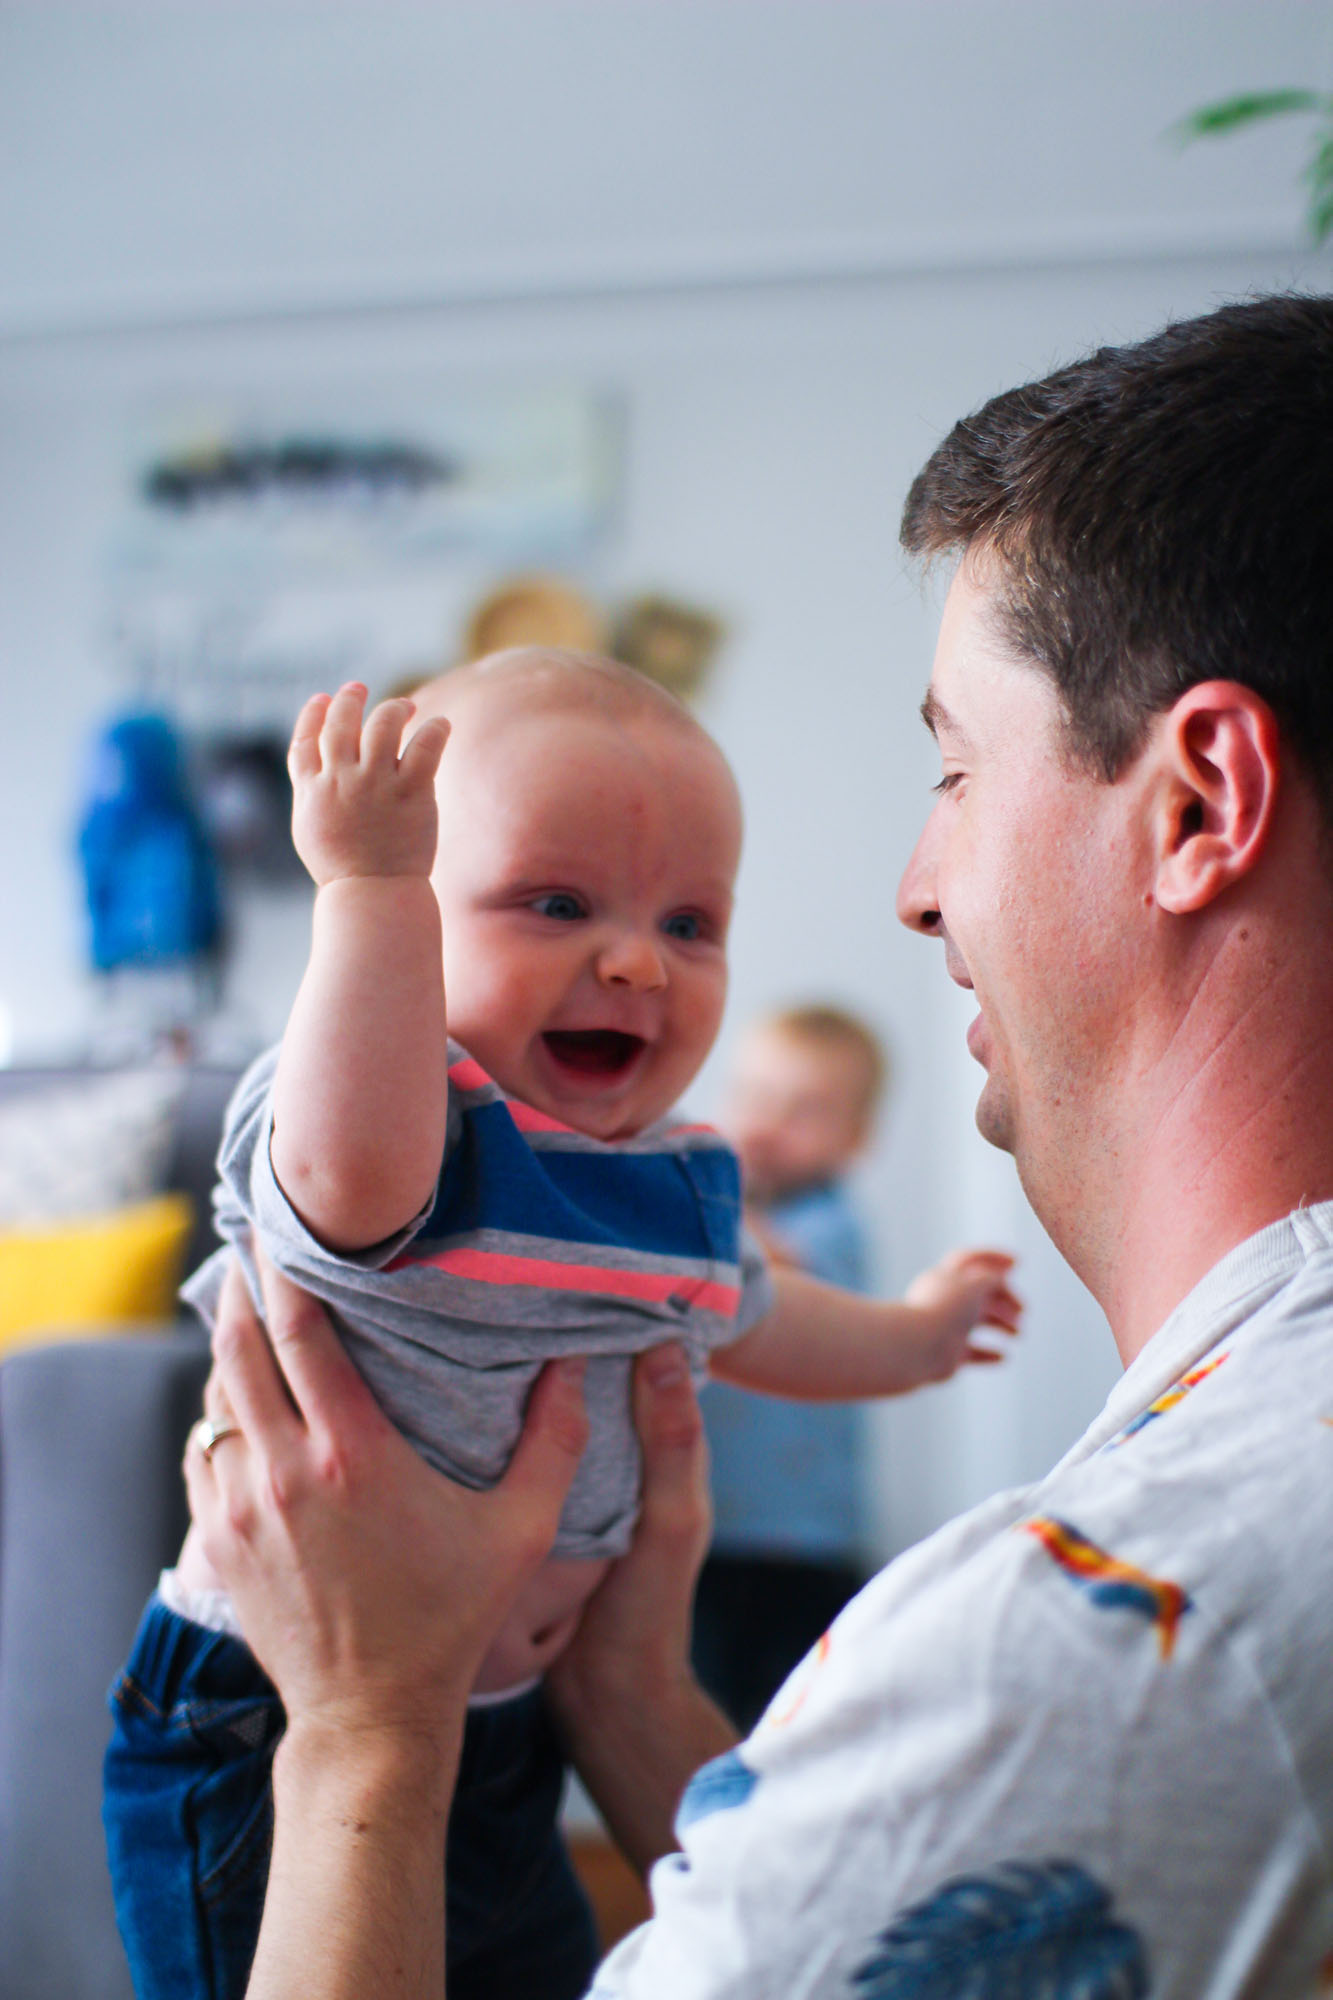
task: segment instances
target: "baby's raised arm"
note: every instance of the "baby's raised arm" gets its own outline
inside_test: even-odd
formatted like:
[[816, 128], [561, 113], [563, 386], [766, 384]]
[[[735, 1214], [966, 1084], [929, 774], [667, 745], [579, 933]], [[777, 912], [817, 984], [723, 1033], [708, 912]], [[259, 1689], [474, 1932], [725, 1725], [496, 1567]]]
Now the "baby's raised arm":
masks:
[[977, 1345], [970, 1336], [979, 1325], [1011, 1334], [1018, 1330], [1022, 1306], [1007, 1282], [1014, 1258], [996, 1250], [958, 1250], [917, 1276], [901, 1301], [871, 1299], [825, 1283], [789, 1266], [773, 1269], [774, 1307], [734, 1344], [715, 1350], [710, 1363], [713, 1375], [739, 1385], [798, 1400], [848, 1400], [897, 1394], [950, 1377], [960, 1365], [998, 1361], [998, 1349]]
[[273, 1169], [286, 1195], [311, 1232], [333, 1251], [355, 1251], [379, 1243], [412, 1220], [435, 1185], [444, 1149], [447, 1107], [446, 1023], [439, 913], [431, 882], [439, 822], [433, 785], [449, 730], [443, 718], [424, 722], [399, 754], [412, 703], [386, 700], [363, 721], [366, 687], [351, 682], [333, 696], [312, 696], [297, 719], [290, 749], [294, 846], [317, 885], [310, 956], [284, 1035], [274, 1086]]

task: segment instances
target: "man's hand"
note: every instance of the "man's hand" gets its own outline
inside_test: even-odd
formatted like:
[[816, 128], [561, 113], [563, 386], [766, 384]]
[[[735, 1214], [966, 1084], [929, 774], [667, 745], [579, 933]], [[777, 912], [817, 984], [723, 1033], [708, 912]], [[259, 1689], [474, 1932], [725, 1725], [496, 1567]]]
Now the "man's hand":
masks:
[[694, 1586], [709, 1540], [710, 1522], [706, 1448], [698, 1405], [683, 1352], [675, 1343], [645, 1353], [635, 1362], [632, 1402], [644, 1460], [641, 1510], [632, 1547], [610, 1570], [586, 1606], [572, 1642], [547, 1673], [547, 1692], [574, 1764], [624, 1853], [641, 1872], [674, 1847], [673, 1818], [684, 1785], [702, 1763], [735, 1744], [735, 1732], [695, 1683], [689, 1661]]
[[584, 1609], [575, 1637], [547, 1674], [555, 1697], [576, 1682], [594, 1699], [624, 1693], [643, 1703], [687, 1676], [694, 1590], [712, 1529], [707, 1460], [702, 1423], [683, 1350], [671, 1343], [639, 1356], [633, 1372], [633, 1408], [645, 1466], [640, 1514], [630, 1552], [616, 1562]]
[[439, 832], [434, 780], [449, 732], [449, 723], [439, 716], [422, 723], [399, 754], [403, 733], [415, 710], [410, 700], [392, 699], [379, 704], [362, 723], [368, 690], [356, 682], [344, 685], [336, 695], [316, 694], [304, 704], [294, 729], [287, 762], [293, 785], [293, 842], [317, 886], [349, 876], [430, 876]]
[[991, 1364], [1004, 1358], [1001, 1350], [974, 1342], [970, 1337], [978, 1326], [988, 1326], [1012, 1335], [1018, 1332], [1023, 1308], [1006, 1281], [1015, 1261], [1009, 1253], [985, 1250], [959, 1250], [919, 1274], [906, 1289], [903, 1301], [931, 1316], [928, 1380], [944, 1380], [962, 1364]]
[[342, 1349], [322, 1308], [273, 1271], [263, 1272], [270, 1347], [234, 1261], [220, 1301], [214, 1340], [215, 1368], [204, 1397], [210, 1419], [240, 1426], [205, 1456], [195, 1436], [187, 1447], [185, 1469], [192, 1513], [207, 1555], [235, 1603], [245, 1636], [279, 1689], [292, 1724], [314, 1726], [334, 1743], [354, 1736], [437, 1741], [447, 1776], [471, 1680], [520, 1587], [545, 1558], [586, 1439], [579, 1362], [548, 1366], [533, 1393], [522, 1439], [503, 1481], [488, 1493], [464, 1490], [431, 1469], [390, 1425]]

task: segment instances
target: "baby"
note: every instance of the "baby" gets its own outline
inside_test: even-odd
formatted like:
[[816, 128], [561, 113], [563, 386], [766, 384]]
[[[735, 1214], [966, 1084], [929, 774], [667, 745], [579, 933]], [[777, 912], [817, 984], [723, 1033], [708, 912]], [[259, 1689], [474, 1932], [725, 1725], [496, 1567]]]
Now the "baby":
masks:
[[[975, 1252], [919, 1279], [911, 1306], [858, 1298], [766, 1261], [741, 1228], [738, 1164], [716, 1133], [668, 1115], [711, 1049], [726, 997], [728, 928], [742, 833], [737, 788], [721, 752], [683, 706], [625, 667], [592, 657], [527, 649], [492, 656], [428, 684], [413, 704], [390, 700], [365, 717], [362, 686], [307, 702], [291, 742], [295, 845], [318, 886], [310, 960], [280, 1050], [256, 1064], [237, 1092], [222, 1150], [218, 1224], [246, 1259], [252, 1229], [271, 1261], [332, 1307], [349, 1349], [390, 1416], [433, 1464], [472, 1486], [493, 1483], [508, 1462], [534, 1376], [555, 1352], [585, 1353], [590, 1438], [551, 1559], [514, 1608], [479, 1677], [449, 1844], [449, 1992], [582, 1993], [595, 1948], [558, 1842], [559, 1763], [535, 1690], [612, 1558], [627, 1546], [636, 1510], [637, 1459], [627, 1391], [631, 1356], [669, 1337], [680, 1340], [695, 1370], [786, 1397], [841, 1398], [897, 1393], [946, 1376], [968, 1357], [975, 1324], [1016, 1325], [1006, 1256]], [[179, 1990], [153, 1972], [164, 1928], [122, 1828], [154, 1784], [164, 1717], [219, 1697], [195, 1678], [199, 1659], [240, 1644], [203, 1555], [191, 1537], [149, 1612], [115, 1702], [106, 1814], [121, 1921], [144, 1995]], [[244, 1707], [214, 1767], [255, 1757], [253, 1816], [266, 1825], [267, 1767], [282, 1718], [259, 1669], [226, 1657], [229, 1695]], [[216, 1962], [215, 1906], [232, 1899], [238, 1810], [214, 1843], [202, 1781], [183, 1820], [197, 1846], [190, 1927]], [[260, 1869], [235, 1958], [216, 1991], [242, 1993], [262, 1901]], [[215, 1259], [189, 1289], [206, 1313], [220, 1280]], [[148, 1691], [140, 1678], [143, 1655], [171, 1670]], [[497, 1767], [507, 1787], [502, 1815], [493, 1806]]]

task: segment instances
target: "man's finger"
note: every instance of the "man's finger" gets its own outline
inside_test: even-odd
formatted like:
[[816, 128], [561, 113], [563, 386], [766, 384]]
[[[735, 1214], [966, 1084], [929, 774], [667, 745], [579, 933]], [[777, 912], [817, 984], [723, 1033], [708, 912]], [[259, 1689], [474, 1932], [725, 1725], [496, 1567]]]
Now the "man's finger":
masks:
[[294, 1422], [293, 1406], [261, 1323], [253, 1305], [238, 1257], [231, 1257], [223, 1282], [213, 1332], [214, 1371], [208, 1386], [211, 1405], [229, 1410], [245, 1435], [253, 1439], [270, 1436]]
[[535, 1495], [554, 1507], [552, 1530], [587, 1443], [588, 1427], [582, 1388], [584, 1364], [581, 1358], [549, 1363], [542, 1371], [529, 1398], [522, 1434], [500, 1486], [509, 1493]]
[[215, 1366], [205, 1382], [202, 1400], [203, 1415], [206, 1420], [219, 1427], [236, 1422], [235, 1413], [218, 1372]]
[[191, 1519], [201, 1536], [205, 1536], [219, 1497], [212, 1480], [211, 1470], [202, 1453], [191, 1448], [194, 1439], [192, 1433], [183, 1459], [183, 1470]]
[[708, 1493], [707, 1450], [701, 1414], [684, 1352], [676, 1343], [668, 1343], [641, 1356], [635, 1366], [633, 1392], [635, 1418], [643, 1457], [642, 1525], [649, 1536], [658, 1532], [703, 1543], [708, 1531], [710, 1512]]
[[289, 1416], [293, 1406], [309, 1427], [327, 1436], [350, 1419], [388, 1424], [367, 1385], [345, 1353], [324, 1307], [277, 1270], [256, 1247], [255, 1253], [263, 1295], [270, 1365], [276, 1379], [281, 1382]]
[[690, 1469], [694, 1452], [702, 1445], [703, 1425], [684, 1350], [672, 1341], [647, 1352], [636, 1365], [634, 1376], [635, 1413], [646, 1461], [674, 1475]]

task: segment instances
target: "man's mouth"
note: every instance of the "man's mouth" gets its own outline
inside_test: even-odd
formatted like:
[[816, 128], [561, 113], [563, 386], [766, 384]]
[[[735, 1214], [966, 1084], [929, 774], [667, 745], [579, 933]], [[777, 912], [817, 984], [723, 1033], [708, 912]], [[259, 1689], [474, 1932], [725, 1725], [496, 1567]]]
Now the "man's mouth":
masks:
[[643, 1037], [613, 1029], [547, 1031], [542, 1038], [548, 1052], [560, 1068], [583, 1077], [613, 1079], [627, 1072], [646, 1045]]

